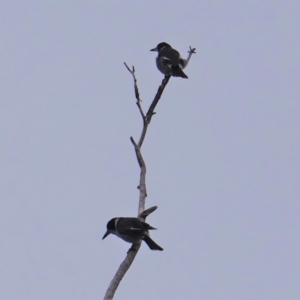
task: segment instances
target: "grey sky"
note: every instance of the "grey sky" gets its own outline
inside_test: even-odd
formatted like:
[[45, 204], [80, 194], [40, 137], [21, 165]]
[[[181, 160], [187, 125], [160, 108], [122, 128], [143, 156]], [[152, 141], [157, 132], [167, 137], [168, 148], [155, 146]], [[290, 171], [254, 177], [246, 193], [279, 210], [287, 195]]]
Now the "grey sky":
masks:
[[148, 51], [160, 42], [168, 42], [186, 56], [190, 45], [198, 49], [185, 72], [190, 79], [172, 78], [159, 104], [150, 126], [143, 150], [148, 169], [147, 177], [148, 191], [147, 207], [158, 205], [158, 209], [147, 221], [159, 230], [152, 232], [153, 239], [164, 248], [163, 252], [152, 252], [144, 244], [134, 263], [119, 287], [115, 299], [237, 299], [299, 299], [300, 291], [299, 193], [300, 163], [300, 74], [299, 1], [224, 1], [2, 1], [0, 7], [1, 68], [0, 87], [0, 175], [0, 216], [1, 258], [0, 263], [1, 299], [53, 300], [58, 299], [86, 300], [101, 299], [111, 279], [130, 245], [113, 236], [101, 241], [107, 221], [116, 216], [135, 216], [137, 212], [139, 170], [129, 137], [140, 135], [141, 121], [135, 102], [131, 77], [123, 65], [124, 60], [135, 68], [144, 108], [148, 108], [163, 77], [155, 67], [155, 53]]

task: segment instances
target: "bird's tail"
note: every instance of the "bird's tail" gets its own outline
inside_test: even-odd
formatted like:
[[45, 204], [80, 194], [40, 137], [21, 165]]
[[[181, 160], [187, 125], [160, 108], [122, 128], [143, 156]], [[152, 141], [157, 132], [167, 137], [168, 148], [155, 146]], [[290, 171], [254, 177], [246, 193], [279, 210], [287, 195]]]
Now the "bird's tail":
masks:
[[173, 66], [172, 69], [172, 74], [175, 78], [176, 77], [188, 78], [188, 77], [182, 70], [179, 66]]
[[144, 240], [148, 246], [151, 250], [156, 250], [163, 251], [163, 248], [162, 248], [152, 240], [149, 236], [145, 236], [144, 239]]

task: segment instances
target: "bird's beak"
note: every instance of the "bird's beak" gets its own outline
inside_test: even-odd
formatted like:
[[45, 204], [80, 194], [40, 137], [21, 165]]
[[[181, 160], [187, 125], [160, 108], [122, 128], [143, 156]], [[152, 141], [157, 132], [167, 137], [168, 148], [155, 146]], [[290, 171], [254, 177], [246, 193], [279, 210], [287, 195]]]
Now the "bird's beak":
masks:
[[108, 230], [107, 230], [102, 239], [102, 240], [106, 238], [111, 232]]
[[154, 48], [149, 51], [158, 51], [158, 49], [156, 48]]

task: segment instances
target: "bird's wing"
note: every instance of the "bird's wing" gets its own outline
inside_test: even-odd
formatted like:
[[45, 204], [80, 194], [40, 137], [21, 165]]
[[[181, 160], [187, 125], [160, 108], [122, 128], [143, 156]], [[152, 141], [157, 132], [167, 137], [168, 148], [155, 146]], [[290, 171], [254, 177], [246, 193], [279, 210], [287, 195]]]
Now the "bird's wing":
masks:
[[159, 56], [159, 57], [164, 59], [167, 64], [170, 63], [173, 65], [178, 65], [178, 64], [180, 58], [180, 56], [179, 52], [173, 49], [168, 48], [164, 48], [160, 51]]
[[129, 235], [133, 237], [135, 236], [139, 238], [145, 229], [141, 221], [136, 218], [124, 218], [124, 219], [119, 221], [117, 226], [117, 230], [119, 234], [125, 235]]

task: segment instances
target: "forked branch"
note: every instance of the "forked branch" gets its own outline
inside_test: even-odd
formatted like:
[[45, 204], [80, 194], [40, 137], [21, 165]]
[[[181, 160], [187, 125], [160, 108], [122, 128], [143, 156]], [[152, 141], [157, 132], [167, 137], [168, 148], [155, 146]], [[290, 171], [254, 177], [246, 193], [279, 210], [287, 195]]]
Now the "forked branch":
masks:
[[[141, 134], [137, 144], [133, 137], [129, 137], [135, 149], [136, 156], [140, 169], [140, 178], [138, 187], [139, 191], [139, 195], [138, 216], [142, 221], [145, 221], [146, 217], [157, 209], [157, 205], [146, 210], [145, 209], [145, 203], [147, 195], [146, 184], [146, 165], [141, 152], [141, 148], [145, 139], [148, 127], [152, 117], [155, 113], [154, 110], [157, 105], [159, 100], [161, 97], [164, 90], [170, 79], [170, 76], [165, 76], [150, 106], [146, 115], [145, 115], [141, 105], [142, 100], [141, 100], [136, 78], [135, 73], [135, 68], [130, 69], [126, 63], [123, 63], [127, 69], [131, 74], [133, 78], [134, 84], [134, 90], [136, 101], [136, 103], [143, 121], [143, 126]], [[126, 257], [119, 267], [115, 275], [111, 281], [105, 295], [104, 300], [109, 300], [113, 299], [115, 293], [122, 279], [130, 267], [141, 245], [141, 241], [138, 243], [132, 244], [132, 246], [127, 253]], [[186, 61], [185, 67], [188, 63], [193, 53], [195, 53], [195, 48], [190, 48], [189, 55]]]

